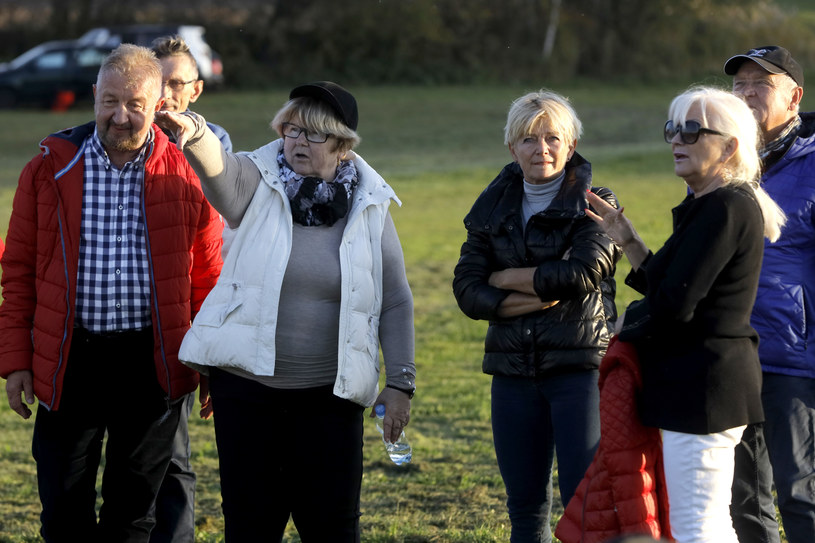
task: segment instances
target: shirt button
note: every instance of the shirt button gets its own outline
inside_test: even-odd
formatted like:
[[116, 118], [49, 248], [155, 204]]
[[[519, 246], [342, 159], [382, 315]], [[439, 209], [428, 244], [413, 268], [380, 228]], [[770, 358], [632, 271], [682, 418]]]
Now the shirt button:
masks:
[[116, 275], [120, 275], [121, 274], [121, 270], [120, 269], [116, 269], [115, 271]]
[[119, 309], [121, 308], [121, 304], [120, 303], [116, 303], [115, 306], [118, 310]]
[[116, 242], [120, 242], [122, 241], [122, 237], [121, 236], [117, 236], [116, 240], [118, 241]]
[[532, 333], [531, 329], [526, 329], [525, 332], [527, 336], [531, 335]]
[[119, 210], [123, 210], [124, 206], [121, 204], [119, 204], [118, 207]]

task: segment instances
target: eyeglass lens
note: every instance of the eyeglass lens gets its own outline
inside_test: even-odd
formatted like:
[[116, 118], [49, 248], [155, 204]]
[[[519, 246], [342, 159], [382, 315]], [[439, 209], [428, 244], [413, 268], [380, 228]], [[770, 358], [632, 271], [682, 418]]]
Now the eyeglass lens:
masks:
[[299, 137], [301, 133], [304, 133], [307, 140], [313, 143], [323, 143], [327, 140], [328, 134], [322, 132], [310, 131], [291, 123], [283, 123], [283, 135], [292, 139], [295, 139]]
[[667, 143], [671, 143], [671, 142], [678, 132], [683, 143], [688, 145], [696, 143], [698, 140], [701, 129], [701, 126], [699, 122], [690, 120], [686, 121], [684, 125], [680, 124], [676, 124], [671, 120], [666, 122], [664, 129], [664, 138]]
[[197, 80], [184, 81], [175, 79], [167, 80], [164, 84], [170, 88], [175, 91], [181, 90], [185, 85], [192, 83]]

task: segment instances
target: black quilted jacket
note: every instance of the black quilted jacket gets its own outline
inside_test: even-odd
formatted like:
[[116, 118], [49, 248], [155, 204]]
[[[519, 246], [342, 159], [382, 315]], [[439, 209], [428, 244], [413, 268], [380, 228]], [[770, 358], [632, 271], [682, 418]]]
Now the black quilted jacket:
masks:
[[[613, 275], [622, 252], [584, 212], [587, 207], [586, 190], [591, 190], [616, 206], [616, 199], [610, 189], [591, 187], [591, 165], [576, 152], [566, 166], [566, 175], [561, 190], [546, 210], [531, 217], [524, 230], [522, 222], [523, 175], [517, 163], [509, 164], [481, 194], [464, 220], [467, 234], [455, 272], [453, 288], [459, 307], [469, 318], [489, 320], [483, 364], [484, 373], [535, 378], [597, 368], [606, 349], [616, 315], [614, 300], [616, 287]], [[534, 287], [542, 301], [560, 300], [558, 304], [546, 310], [511, 318], [498, 318], [498, 307], [510, 292], [488, 285], [488, 278], [492, 272], [505, 268], [536, 267]]]

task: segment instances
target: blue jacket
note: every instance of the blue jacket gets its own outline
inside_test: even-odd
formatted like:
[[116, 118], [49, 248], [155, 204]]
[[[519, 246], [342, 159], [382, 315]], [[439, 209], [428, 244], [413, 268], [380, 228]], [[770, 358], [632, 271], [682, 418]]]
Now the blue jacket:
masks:
[[751, 322], [760, 335], [759, 355], [763, 371], [793, 376], [815, 378], [815, 113], [805, 113], [800, 115], [803, 123], [798, 136], [787, 151], [775, 164], [769, 165], [762, 179], [763, 187], [787, 215], [787, 222], [778, 241], [772, 243], [765, 241], [765, 250], [758, 291]]
[[231, 139], [228, 133], [224, 128], [219, 125], [209, 122], [207, 122], [207, 125], [210, 129], [218, 138], [221, 142], [226, 152], [232, 152], [232, 144]]

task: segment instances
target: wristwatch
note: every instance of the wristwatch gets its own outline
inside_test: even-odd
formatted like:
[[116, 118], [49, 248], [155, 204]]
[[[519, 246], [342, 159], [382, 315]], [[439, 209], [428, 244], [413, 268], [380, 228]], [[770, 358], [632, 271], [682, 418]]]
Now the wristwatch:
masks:
[[414, 397], [416, 389], [415, 386], [412, 388], [403, 388], [388, 384], [386, 384], [386, 388], [389, 388], [397, 390], [404, 393], [408, 395], [409, 399], [411, 399]]

